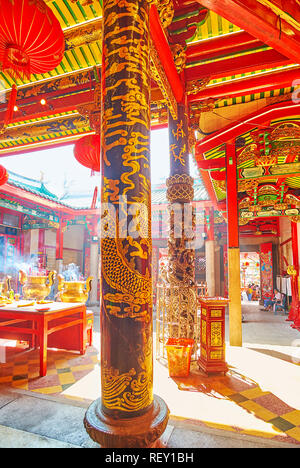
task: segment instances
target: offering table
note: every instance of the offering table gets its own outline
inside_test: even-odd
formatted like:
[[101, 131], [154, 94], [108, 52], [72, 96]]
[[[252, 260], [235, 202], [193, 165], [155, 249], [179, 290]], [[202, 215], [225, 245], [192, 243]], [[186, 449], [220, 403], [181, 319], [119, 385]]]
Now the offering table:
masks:
[[15, 302], [5, 306], [0, 306], [0, 338], [10, 339], [14, 340], [27, 341], [35, 347], [40, 346], [40, 377], [47, 375], [47, 348], [54, 348], [77, 351], [81, 354], [85, 353], [87, 345], [87, 337], [86, 306], [81, 303], [68, 303], [54, 302], [43, 305], [39, 304], [33, 305], [27, 305], [23, 303]]

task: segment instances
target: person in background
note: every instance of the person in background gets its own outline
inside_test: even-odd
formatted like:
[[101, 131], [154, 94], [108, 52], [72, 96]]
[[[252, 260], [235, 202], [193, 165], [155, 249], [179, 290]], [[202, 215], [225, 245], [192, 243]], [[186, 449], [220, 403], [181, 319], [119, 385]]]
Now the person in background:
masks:
[[286, 313], [287, 299], [286, 295], [285, 294], [281, 294], [281, 299], [280, 303], [278, 302], [277, 302], [273, 305], [273, 309], [274, 315], [276, 315], [278, 311], [284, 311], [282, 312]]
[[282, 296], [280, 292], [276, 289], [274, 289], [273, 297], [270, 299], [265, 299], [264, 302], [264, 310], [268, 310], [269, 311], [273, 308], [274, 304], [281, 303], [282, 299]]
[[251, 301], [252, 301], [252, 297], [253, 293], [252, 285], [250, 283], [248, 286], [247, 292], [248, 300]]

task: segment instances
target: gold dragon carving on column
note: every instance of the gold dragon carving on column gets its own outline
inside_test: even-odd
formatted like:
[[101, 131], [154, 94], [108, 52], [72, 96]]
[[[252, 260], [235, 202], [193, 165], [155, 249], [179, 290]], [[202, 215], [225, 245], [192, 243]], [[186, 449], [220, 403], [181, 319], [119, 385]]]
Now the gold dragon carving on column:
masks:
[[[149, 87], [149, 43], [148, 4], [142, 1], [118, 0], [108, 0], [105, 5], [106, 11], [104, 22], [105, 87], [103, 93], [104, 106], [102, 116], [102, 138], [104, 170], [102, 193], [102, 202], [115, 206], [115, 213], [105, 210], [102, 215], [102, 226], [106, 234], [101, 236], [101, 265], [103, 284], [102, 309], [109, 324], [114, 325], [116, 318], [128, 324], [128, 329], [140, 330], [132, 341], [121, 326], [116, 327], [118, 339], [123, 341], [129, 361], [134, 356], [134, 368], [119, 358], [119, 369], [103, 358], [102, 367], [102, 395], [104, 406], [110, 410], [128, 412], [140, 411], [149, 406], [153, 398], [152, 383], [152, 291], [151, 264], [152, 247], [151, 234], [151, 187], [148, 174], [150, 169], [150, 108], [148, 99]], [[147, 208], [132, 216], [132, 222], [136, 221], [138, 234], [135, 238], [126, 231], [125, 235], [120, 234], [122, 228], [120, 219], [122, 214], [126, 215], [128, 209], [137, 205]], [[114, 174], [114, 165], [119, 167]], [[113, 357], [108, 353], [110, 361]]]

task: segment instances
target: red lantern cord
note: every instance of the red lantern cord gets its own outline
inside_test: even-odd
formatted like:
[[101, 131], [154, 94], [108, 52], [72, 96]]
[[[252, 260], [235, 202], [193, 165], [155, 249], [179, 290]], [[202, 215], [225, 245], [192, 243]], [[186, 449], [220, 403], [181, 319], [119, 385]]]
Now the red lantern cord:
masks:
[[97, 200], [98, 194], [98, 187], [96, 186], [94, 190], [93, 198], [91, 206], [91, 209], [95, 209], [96, 207]]

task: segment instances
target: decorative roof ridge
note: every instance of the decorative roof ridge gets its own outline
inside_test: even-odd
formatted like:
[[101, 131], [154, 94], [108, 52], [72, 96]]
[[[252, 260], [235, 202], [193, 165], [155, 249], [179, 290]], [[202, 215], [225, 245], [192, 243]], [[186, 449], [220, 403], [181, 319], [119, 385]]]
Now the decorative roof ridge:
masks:
[[[24, 188], [25, 190], [32, 191], [35, 193], [38, 193], [45, 196], [57, 201], [59, 197], [55, 194], [48, 190], [42, 180], [33, 179], [25, 176], [23, 176], [12, 171], [8, 171], [9, 177], [8, 183], [10, 183], [14, 185], [16, 185], [20, 188]], [[35, 185], [27, 183], [25, 182], [31, 182], [35, 184]], [[15, 178], [16, 180], [13, 179]]]

